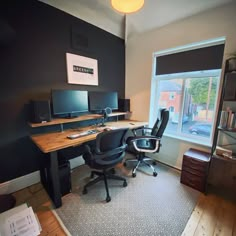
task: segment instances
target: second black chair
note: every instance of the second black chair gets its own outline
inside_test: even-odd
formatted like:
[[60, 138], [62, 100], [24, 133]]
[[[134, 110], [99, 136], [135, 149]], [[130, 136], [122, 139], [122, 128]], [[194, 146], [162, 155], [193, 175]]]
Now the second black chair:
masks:
[[86, 150], [83, 156], [85, 163], [91, 168], [96, 170], [91, 172], [92, 179], [96, 174], [98, 177], [92, 180], [84, 186], [83, 194], [87, 194], [87, 188], [96, 183], [102, 180], [104, 181], [106, 190], [106, 200], [108, 203], [111, 199], [109, 192], [108, 185], [108, 179], [113, 179], [123, 181], [123, 187], [126, 187], [127, 185], [126, 179], [122, 177], [114, 175], [114, 168], [118, 163], [122, 162], [125, 152], [127, 145], [125, 142], [125, 135], [128, 129], [120, 129], [105, 131], [97, 135], [95, 147], [92, 147], [88, 145], [85, 146]]
[[[160, 118], [157, 118], [156, 122], [152, 128], [145, 127], [136, 129], [133, 130], [134, 136], [128, 138], [127, 141], [128, 146], [127, 151], [133, 154], [135, 154], [136, 158], [134, 159], [124, 161], [124, 165], [126, 165], [126, 162], [134, 161], [138, 163], [134, 166], [132, 173], [132, 176], [135, 177], [136, 175], [136, 171], [139, 167], [141, 164], [145, 164], [151, 168], [153, 172], [153, 176], [157, 176], [157, 173], [154, 167], [148, 161], [152, 160], [153, 161], [151, 158], [145, 156], [145, 153], [158, 153], [161, 145], [161, 139], [168, 122], [169, 118], [169, 111], [165, 109], [161, 109], [160, 112]], [[140, 135], [137, 134], [138, 130], [142, 132]], [[147, 134], [147, 130], [151, 130], [150, 134]]]

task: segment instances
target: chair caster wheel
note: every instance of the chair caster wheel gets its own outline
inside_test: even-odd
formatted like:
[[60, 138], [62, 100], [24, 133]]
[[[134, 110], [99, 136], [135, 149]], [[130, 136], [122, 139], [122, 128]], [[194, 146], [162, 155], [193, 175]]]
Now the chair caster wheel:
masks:
[[94, 178], [94, 174], [95, 173], [91, 172], [90, 178]]
[[126, 161], [125, 163], [124, 161], [123, 166], [126, 167], [127, 165]]
[[87, 194], [87, 190], [88, 189], [84, 188], [82, 193], [85, 194]]
[[123, 183], [123, 187], [127, 187], [127, 181], [124, 181]]
[[156, 177], [157, 176], [157, 172], [153, 172], [153, 176]]
[[132, 173], [132, 177], [136, 177], [136, 173]]
[[156, 165], [156, 162], [154, 161], [151, 163], [154, 165]]
[[106, 199], [106, 202], [110, 202], [111, 201], [111, 197], [109, 195]]

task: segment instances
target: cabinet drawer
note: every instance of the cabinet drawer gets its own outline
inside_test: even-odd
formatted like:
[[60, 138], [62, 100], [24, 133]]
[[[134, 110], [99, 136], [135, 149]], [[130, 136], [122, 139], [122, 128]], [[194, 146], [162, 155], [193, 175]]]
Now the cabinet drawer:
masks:
[[183, 165], [182, 167], [182, 171], [186, 171], [187, 172], [195, 175], [201, 177], [205, 177], [207, 174], [207, 169], [205, 168], [193, 168], [190, 166]]
[[181, 176], [181, 183], [185, 184], [186, 185], [202, 192], [206, 192], [205, 191], [206, 178], [204, 177], [197, 176], [193, 174], [189, 173], [185, 171], [182, 171]]
[[208, 167], [208, 162], [205, 162], [201, 161], [185, 156], [184, 156], [183, 160], [182, 169], [184, 169], [186, 167], [190, 168], [194, 170], [196, 170], [200, 172], [206, 172]]

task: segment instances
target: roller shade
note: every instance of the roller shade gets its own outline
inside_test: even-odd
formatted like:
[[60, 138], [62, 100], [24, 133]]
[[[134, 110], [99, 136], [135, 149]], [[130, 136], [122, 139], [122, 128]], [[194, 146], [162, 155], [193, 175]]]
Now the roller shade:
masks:
[[219, 69], [222, 67], [222, 63], [224, 50], [224, 44], [219, 44], [221, 45], [216, 45], [187, 51], [156, 57], [156, 75], [170, 74], [175, 73], [195, 71], [208, 70], [215, 69]]

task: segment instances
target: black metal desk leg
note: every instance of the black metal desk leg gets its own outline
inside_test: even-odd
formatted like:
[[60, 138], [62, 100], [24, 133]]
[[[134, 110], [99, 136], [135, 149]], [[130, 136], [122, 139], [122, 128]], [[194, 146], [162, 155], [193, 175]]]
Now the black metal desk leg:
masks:
[[51, 194], [50, 196], [56, 208], [60, 207], [62, 205], [61, 194], [60, 183], [59, 176], [58, 163], [58, 159], [57, 152], [55, 151], [50, 153], [50, 171], [52, 184]]

